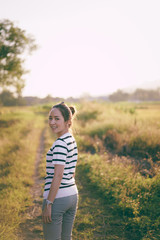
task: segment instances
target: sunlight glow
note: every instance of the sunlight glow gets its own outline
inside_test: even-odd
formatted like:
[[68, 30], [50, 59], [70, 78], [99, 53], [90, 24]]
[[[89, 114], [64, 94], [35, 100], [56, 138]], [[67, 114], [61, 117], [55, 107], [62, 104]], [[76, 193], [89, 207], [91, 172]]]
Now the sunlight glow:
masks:
[[16, 22], [21, 27], [33, 35], [40, 47], [32, 56], [27, 57], [25, 65], [27, 69], [30, 69], [30, 73], [25, 76], [26, 82], [26, 86], [23, 92], [24, 97], [25, 95], [44, 97], [49, 94], [53, 96], [66, 97], [77, 97], [87, 92], [92, 95], [106, 95], [118, 89], [130, 88], [149, 81], [154, 81], [160, 78], [160, 44], [160, 32], [156, 30], [159, 29], [160, 16], [158, 10], [160, 6], [159, 0], [149, 1], [142, 0], [128, 1], [124, 0], [104, 1], [89, 0], [75, 1], [71, 0], [67, 1], [53, 1], [49, 0], [43, 1], [32, 1], [6, 0], [1, 5], [0, 13], [2, 18], [8, 18]]

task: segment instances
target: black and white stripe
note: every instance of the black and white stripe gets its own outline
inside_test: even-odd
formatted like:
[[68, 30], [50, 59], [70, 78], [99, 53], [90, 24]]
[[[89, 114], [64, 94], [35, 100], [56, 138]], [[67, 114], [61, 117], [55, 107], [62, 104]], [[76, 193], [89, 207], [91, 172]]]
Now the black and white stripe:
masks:
[[62, 189], [71, 187], [75, 185], [75, 181], [73, 177], [73, 175], [75, 172], [76, 165], [78, 156], [78, 152], [76, 143], [74, 138], [70, 133], [66, 133], [61, 137], [56, 140], [50, 149], [47, 153], [46, 158], [46, 170], [45, 185], [44, 192], [49, 191], [50, 189], [51, 183], [54, 176], [54, 165], [59, 164], [64, 165], [64, 171], [63, 176], [59, 190], [60, 189]]

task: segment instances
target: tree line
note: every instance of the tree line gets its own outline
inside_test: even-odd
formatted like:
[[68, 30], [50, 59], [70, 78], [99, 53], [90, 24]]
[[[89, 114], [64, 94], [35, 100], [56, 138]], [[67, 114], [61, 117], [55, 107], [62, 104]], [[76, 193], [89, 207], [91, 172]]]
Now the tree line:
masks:
[[109, 100], [114, 102], [123, 101], [160, 101], [160, 87], [154, 90], [148, 89], [150, 90], [141, 89], [137, 89], [132, 93], [128, 93], [121, 90], [117, 90], [117, 91], [110, 95], [109, 96]]
[[[65, 101], [63, 100], [70, 102], [77, 102], [85, 100], [85, 99], [83, 98], [73, 98], [71, 97], [66, 99], [58, 97], [53, 97], [49, 95], [43, 98], [41, 98], [34, 96], [28, 96], [24, 97], [20, 96], [21, 97], [15, 97], [13, 93], [7, 90], [6, 90], [1, 93], [0, 94], [0, 105], [3, 106], [13, 106], [17, 105], [22, 106], [28, 106], [40, 104], [44, 104], [56, 102]], [[106, 101], [115, 102], [128, 101], [132, 102], [151, 101], [160, 101], [160, 88], [156, 89], [158, 90], [151, 90], [137, 89], [132, 93], [127, 93], [120, 90], [108, 96], [105, 96], [97, 98], [92, 97], [88, 98], [86, 100], [91, 101]]]
[[38, 105], [51, 103], [52, 105], [55, 102], [67, 101], [70, 102], [78, 102], [79, 100], [78, 98], [74, 98], [70, 97], [66, 99], [58, 97], [53, 97], [49, 95], [43, 98], [38, 97], [34, 96], [29, 96], [21, 97], [23, 96], [17, 97], [15, 97], [13, 93], [7, 90], [4, 90], [0, 95], [0, 106], [27, 106]]

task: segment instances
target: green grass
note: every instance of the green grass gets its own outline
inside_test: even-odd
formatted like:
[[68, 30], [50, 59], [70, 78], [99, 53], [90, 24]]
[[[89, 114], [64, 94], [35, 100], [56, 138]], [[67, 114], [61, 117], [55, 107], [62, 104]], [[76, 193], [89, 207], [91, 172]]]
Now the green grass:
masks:
[[25, 211], [32, 203], [30, 192], [30, 188], [34, 182], [32, 177], [34, 173], [36, 152], [39, 142], [40, 135], [41, 131], [44, 126], [44, 121], [42, 116], [36, 114], [32, 109], [28, 108], [7, 108], [1, 110], [0, 121], [1, 125], [0, 138], [0, 157], [1, 155], [0, 162], [0, 213], [0, 239], [17, 239], [16, 232], [20, 223], [24, 220], [25, 216]]
[[[127, 239], [136, 240], [160, 239], [160, 208], [159, 204], [160, 200], [160, 179], [159, 175], [160, 167], [160, 146], [159, 142], [160, 136], [160, 103], [104, 103], [90, 102], [88, 103], [77, 103], [78, 116], [75, 120], [73, 132], [77, 140], [79, 152], [79, 156], [76, 179], [80, 193], [79, 206], [73, 231], [73, 239], [77, 240], [108, 239], [119, 239], [123, 240]], [[32, 177], [34, 173], [35, 161], [36, 154], [42, 129], [46, 128], [45, 135], [45, 152], [43, 158], [55, 139], [50, 130], [47, 121], [50, 105], [43, 106], [25, 107], [0, 108], [0, 115], [0, 212], [0, 239], [18, 239], [16, 235], [17, 230], [20, 223], [25, 222], [26, 214], [26, 210], [32, 203], [30, 189], [33, 183]], [[42, 179], [45, 175], [45, 161], [43, 161], [39, 169]]]
[[[154, 162], [155, 161], [159, 161], [160, 159], [158, 158], [160, 150], [159, 135], [160, 137], [160, 104], [151, 104], [147, 103], [141, 104], [122, 103], [118, 104], [101, 103], [92, 103], [92, 107], [87, 105], [80, 108], [80, 117], [81, 118], [77, 117], [78, 121], [78, 127], [79, 139], [84, 140], [84, 135], [87, 140], [88, 138], [97, 140], [97, 137], [101, 141], [104, 146], [111, 151], [114, 151], [115, 153], [124, 155], [125, 154], [135, 157], [143, 157], [147, 156], [152, 158]], [[85, 121], [86, 116], [87, 108], [89, 109], [88, 114], [89, 121]], [[96, 111], [96, 116], [97, 117], [93, 116]], [[83, 117], [84, 113], [84, 121], [82, 121]], [[85, 140], [84, 142], [84, 150], [85, 148]], [[82, 144], [80, 148], [83, 148]], [[93, 117], [91, 120], [91, 115]]]
[[91, 155], [83, 154], [79, 161], [79, 167], [83, 170], [81, 175], [85, 175], [86, 180], [87, 184], [91, 186], [93, 190], [99, 194], [99, 198], [104, 199], [106, 203], [110, 205], [110, 207], [114, 209], [114, 214], [120, 217], [123, 223], [123, 231], [126, 239], [145, 239], [145, 237], [154, 237], [158, 239], [160, 236], [159, 232], [160, 220], [160, 205], [159, 207], [160, 198], [159, 194], [160, 190], [160, 178], [158, 175], [153, 178], [145, 178], [138, 173], [135, 173], [133, 167], [130, 163], [123, 162], [117, 157], [109, 162], [107, 156]]
[[[160, 226], [160, 208], [159, 204], [160, 200], [160, 179], [159, 175], [160, 147], [159, 141], [160, 133], [160, 104], [148, 103], [138, 104], [122, 103], [118, 104], [98, 103], [89, 103], [89, 105], [83, 105], [80, 109], [80, 118], [77, 118], [76, 129], [79, 129], [77, 136], [77, 140], [80, 152], [80, 156], [78, 168], [81, 168], [81, 175], [85, 175], [87, 184], [92, 189], [99, 194], [99, 198], [104, 199], [122, 220], [122, 226], [125, 239], [160, 239], [160, 234], [159, 230]], [[86, 119], [87, 108], [89, 109], [88, 113], [91, 117], [96, 110], [98, 113], [92, 120], [89, 116], [89, 121], [83, 121], [83, 111]], [[112, 239], [112, 235], [107, 239]], [[122, 235], [121, 237], [114, 239], [122, 239]]]

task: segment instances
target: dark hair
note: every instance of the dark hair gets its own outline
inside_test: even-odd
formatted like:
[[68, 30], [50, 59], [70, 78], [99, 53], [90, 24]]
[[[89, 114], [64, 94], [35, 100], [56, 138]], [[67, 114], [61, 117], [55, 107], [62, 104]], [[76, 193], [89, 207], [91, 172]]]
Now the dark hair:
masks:
[[60, 103], [55, 105], [51, 108], [58, 108], [60, 111], [63, 117], [65, 122], [72, 119], [72, 118], [76, 111], [75, 107], [71, 106], [69, 107], [63, 102]]

